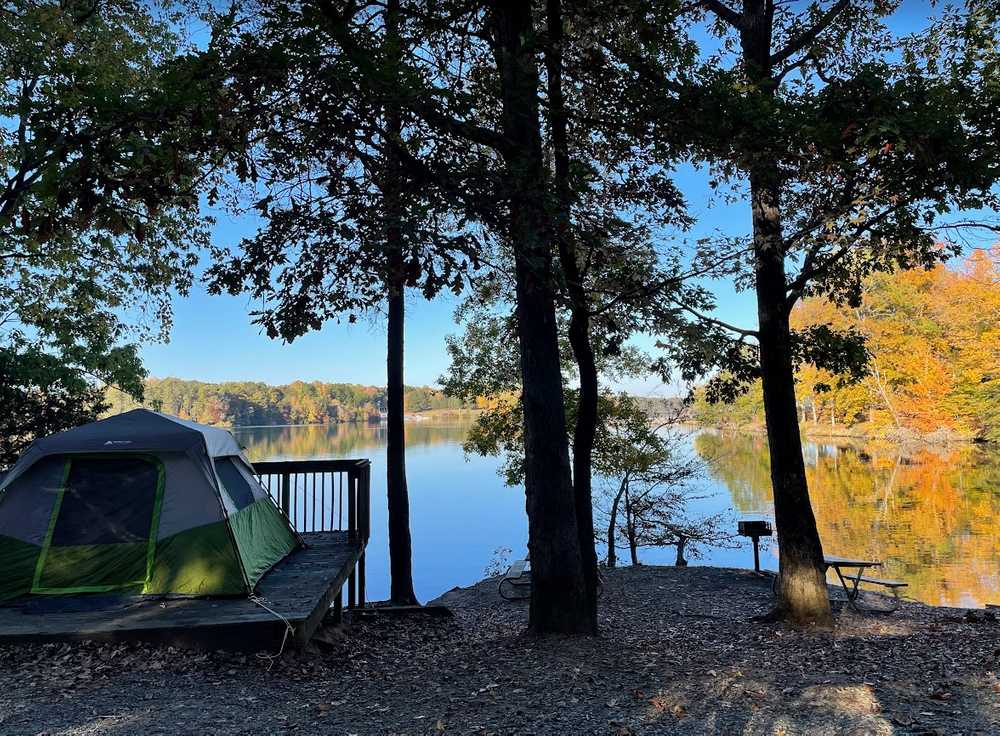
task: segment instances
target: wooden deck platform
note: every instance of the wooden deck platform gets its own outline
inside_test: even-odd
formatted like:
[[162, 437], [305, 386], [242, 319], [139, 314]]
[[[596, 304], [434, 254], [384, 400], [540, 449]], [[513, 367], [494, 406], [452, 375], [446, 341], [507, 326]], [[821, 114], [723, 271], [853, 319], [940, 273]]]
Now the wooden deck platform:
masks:
[[[286, 628], [280, 619], [247, 598], [200, 598], [163, 600], [89, 595], [85, 596], [38, 596], [20, 599], [0, 608], [0, 645], [12, 643], [87, 640], [120, 641], [153, 641], [177, 646], [215, 649], [276, 650], [281, 644]], [[296, 551], [268, 572], [257, 586], [257, 595], [273, 610], [285, 617], [296, 630], [288, 646], [302, 646], [311, 638], [351, 575], [363, 551], [362, 544], [348, 541], [348, 531], [306, 533], [302, 535], [307, 547]]]

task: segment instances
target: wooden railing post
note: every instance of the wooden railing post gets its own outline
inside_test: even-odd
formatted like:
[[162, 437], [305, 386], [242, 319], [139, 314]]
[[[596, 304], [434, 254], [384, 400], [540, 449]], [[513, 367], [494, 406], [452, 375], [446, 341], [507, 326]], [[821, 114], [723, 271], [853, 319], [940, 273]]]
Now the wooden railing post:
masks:
[[366, 598], [366, 557], [364, 548], [369, 539], [370, 533], [370, 463], [366, 461], [360, 464], [356, 480], [358, 499], [358, 516], [357, 521], [359, 541], [363, 547], [357, 565], [357, 590], [358, 606], [364, 607]]
[[355, 542], [359, 541], [358, 534], [358, 477], [353, 468], [348, 474], [348, 541]]
[[363, 500], [363, 513], [361, 521], [362, 527], [362, 543], [366, 545], [369, 540], [370, 536], [371, 521], [370, 517], [371, 511], [371, 500], [370, 487], [371, 469], [370, 464], [366, 461], [362, 475], [362, 487], [361, 492]]
[[291, 493], [290, 472], [285, 472], [281, 474], [280, 493], [280, 507], [285, 516], [291, 519], [290, 509], [291, 505]]
[[359, 607], [364, 608], [366, 600], [366, 580], [365, 557], [365, 551], [362, 549], [357, 565], [357, 586], [358, 590], [357, 595]]

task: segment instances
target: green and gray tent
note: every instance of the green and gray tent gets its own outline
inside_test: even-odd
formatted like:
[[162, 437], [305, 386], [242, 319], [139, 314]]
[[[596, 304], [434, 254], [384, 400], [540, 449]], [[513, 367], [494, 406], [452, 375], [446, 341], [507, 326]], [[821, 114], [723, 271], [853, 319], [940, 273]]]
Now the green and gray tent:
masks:
[[257, 479], [231, 433], [141, 408], [35, 441], [0, 482], [0, 600], [31, 594], [70, 594], [117, 591], [133, 594], [168, 595], [249, 595], [263, 574], [302, 543]]

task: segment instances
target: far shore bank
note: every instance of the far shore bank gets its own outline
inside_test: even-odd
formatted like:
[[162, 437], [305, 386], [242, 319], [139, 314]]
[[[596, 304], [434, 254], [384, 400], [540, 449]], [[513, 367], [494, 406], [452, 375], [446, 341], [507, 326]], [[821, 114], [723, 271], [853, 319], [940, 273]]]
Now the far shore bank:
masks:
[[[300, 423], [296, 424], [272, 424], [236, 425], [223, 423], [211, 425], [223, 428], [240, 430], [245, 429], [298, 428], [352, 426], [380, 426], [385, 424], [384, 418], [377, 421], [355, 420], [349, 420], [334, 422]], [[419, 412], [409, 412], [404, 415], [404, 421], [418, 421], [441, 422], [459, 419], [468, 420], [478, 416], [482, 411], [478, 409], [446, 409], [444, 410], [430, 410]]]
[[[949, 431], [939, 431], [923, 434], [908, 430], [888, 432], [871, 429], [865, 425], [831, 427], [825, 423], [800, 422], [800, 433], [804, 439], [815, 442], [825, 441], [845, 445], [877, 442], [913, 449], [980, 445], [995, 448], [999, 444], [971, 436]], [[695, 429], [712, 430], [725, 433], [738, 432], [766, 435], [766, 427], [760, 423], [711, 425], [692, 422], [684, 425]]]
[[[883, 430], [875, 430], [867, 425], [842, 426], [833, 427], [823, 422], [805, 422], [799, 424], [802, 437], [806, 440], [814, 442], [827, 442], [844, 445], [857, 445], [876, 442], [908, 449], [935, 448], [942, 449], [950, 447], [969, 446], [998, 447], [1000, 443], [985, 441], [975, 437], [948, 431], [940, 431], [922, 434], [906, 430], [887, 433]], [[471, 422], [483, 412], [479, 409], [435, 409], [417, 412], [406, 412], [403, 421], [410, 422], [444, 423], [456, 421]], [[749, 433], [757, 435], [766, 435], [766, 428], [762, 423], [740, 424], [708, 424], [687, 420], [682, 420], [673, 425], [693, 431], [715, 431], [725, 433]], [[384, 418], [377, 421], [353, 420], [349, 421], [295, 424], [236, 425], [227, 424], [214, 425], [231, 429], [252, 429], [354, 426], [382, 426], [386, 423]], [[662, 423], [663, 418], [651, 417], [650, 422], [654, 425]]]

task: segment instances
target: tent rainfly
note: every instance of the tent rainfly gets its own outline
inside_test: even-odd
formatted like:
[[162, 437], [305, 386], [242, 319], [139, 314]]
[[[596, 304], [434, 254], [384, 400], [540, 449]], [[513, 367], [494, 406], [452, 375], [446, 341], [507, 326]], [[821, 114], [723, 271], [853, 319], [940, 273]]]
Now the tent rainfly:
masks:
[[231, 433], [141, 408], [35, 441], [0, 482], [0, 601], [31, 594], [70, 594], [118, 591], [131, 594], [168, 595], [250, 595], [263, 574], [302, 543], [254, 475], [248, 461]]

